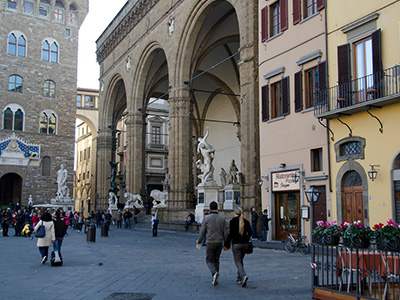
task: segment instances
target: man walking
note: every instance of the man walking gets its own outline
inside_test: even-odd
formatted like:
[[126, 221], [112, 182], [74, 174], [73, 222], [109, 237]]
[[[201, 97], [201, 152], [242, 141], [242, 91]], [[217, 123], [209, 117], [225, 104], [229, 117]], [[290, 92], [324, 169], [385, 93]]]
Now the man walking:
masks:
[[252, 207], [251, 213], [252, 229], [252, 239], [255, 240], [257, 239], [257, 222], [259, 217], [256, 211], [255, 207]]
[[269, 227], [269, 222], [271, 219], [272, 218], [268, 218], [268, 210], [266, 209], [265, 208], [262, 215], [261, 213], [260, 221], [261, 219], [262, 234], [262, 238], [261, 243], [267, 243], [267, 239]]
[[128, 228], [131, 229], [130, 218], [132, 217], [132, 213], [127, 209], [126, 208], [124, 215], [123, 215], [125, 223], [124, 226], [126, 230]]
[[200, 248], [204, 236], [206, 236], [207, 241], [206, 248], [206, 262], [212, 276], [212, 282], [214, 286], [218, 285], [219, 271], [220, 262], [219, 261], [223, 246], [226, 241], [227, 237], [227, 228], [226, 223], [224, 218], [218, 214], [218, 204], [214, 201], [210, 203], [210, 214], [204, 217], [200, 231], [197, 241], [197, 247]]

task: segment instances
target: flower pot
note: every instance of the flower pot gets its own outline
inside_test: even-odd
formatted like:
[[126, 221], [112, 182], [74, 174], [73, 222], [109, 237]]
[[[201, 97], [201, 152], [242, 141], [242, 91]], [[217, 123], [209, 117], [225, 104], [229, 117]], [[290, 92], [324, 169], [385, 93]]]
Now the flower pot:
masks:
[[376, 243], [376, 245], [377, 249], [385, 251], [399, 252], [400, 250], [400, 242], [399, 240], [395, 241], [391, 240], [391, 241], [380, 240], [382, 241], [377, 240]]
[[323, 239], [323, 243], [321, 244], [326, 245], [335, 245], [335, 246], [339, 244], [340, 237], [338, 236], [324, 236]]
[[360, 248], [365, 249], [363, 248], [368, 248], [370, 244], [370, 242], [368, 239], [364, 238], [359, 238], [361, 239], [353, 240], [345, 239], [344, 242], [344, 246], [352, 248]]

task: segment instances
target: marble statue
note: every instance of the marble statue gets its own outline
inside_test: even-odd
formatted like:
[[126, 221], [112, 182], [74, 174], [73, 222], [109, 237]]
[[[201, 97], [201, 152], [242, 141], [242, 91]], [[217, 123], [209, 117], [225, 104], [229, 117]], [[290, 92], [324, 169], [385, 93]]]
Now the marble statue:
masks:
[[228, 179], [228, 184], [232, 184], [234, 185], [239, 184], [238, 175], [239, 171], [235, 163], [235, 160], [232, 160], [229, 172]]
[[153, 202], [153, 207], [156, 208], [160, 208], [167, 207], [167, 206], [166, 202], [168, 197], [168, 193], [166, 192], [162, 192], [158, 190], [154, 189], [156, 190], [152, 190], [150, 194], [150, 197], [154, 199]]
[[125, 207], [129, 206], [130, 207], [136, 206], [138, 208], [142, 208], [144, 207], [142, 199], [140, 194], [134, 194], [127, 192], [124, 193], [125, 200], [126, 198]]
[[175, 24], [173, 23], [175, 23], [175, 19], [174, 17], [170, 17], [169, 21], [168, 22], [168, 37], [171, 37], [174, 31]]
[[207, 182], [213, 182], [213, 176], [214, 168], [212, 164], [213, 160], [215, 156], [215, 148], [209, 144], [208, 144], [206, 140], [209, 134], [209, 131], [207, 127], [207, 132], [203, 138], [198, 138], [199, 143], [198, 144], [197, 149], [197, 153], [201, 153], [203, 157], [203, 161], [202, 162], [200, 158], [197, 162], [196, 160], [196, 165], [202, 172], [202, 174], [198, 175], [198, 178], [200, 178], [202, 182], [201, 183], [203, 186], [207, 184]]
[[109, 208], [108, 208], [109, 210], [114, 209], [118, 208], [117, 207], [118, 201], [118, 199], [115, 193], [111, 191], [109, 193], [108, 204], [109, 202]]
[[126, 66], [126, 71], [129, 72], [131, 67], [131, 61], [130, 56], [128, 56]]
[[31, 206], [29, 207], [33, 206], [33, 199], [31, 195], [29, 195], [28, 202], [28, 206]]
[[221, 168], [220, 179], [221, 179], [221, 183], [222, 187], [223, 187], [227, 185], [227, 174], [225, 170], [223, 169], [225, 168]]
[[58, 169], [57, 178], [57, 182], [58, 186], [57, 193], [57, 197], [55, 198], [61, 199], [65, 198], [69, 198], [69, 192], [68, 188], [66, 184], [67, 176], [68, 175], [67, 171], [64, 167], [64, 163], [60, 165], [61, 169], [59, 171]]

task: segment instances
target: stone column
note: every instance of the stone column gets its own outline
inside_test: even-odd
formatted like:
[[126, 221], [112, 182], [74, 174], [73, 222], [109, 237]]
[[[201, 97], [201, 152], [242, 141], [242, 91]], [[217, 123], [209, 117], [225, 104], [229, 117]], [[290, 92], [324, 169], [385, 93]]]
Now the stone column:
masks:
[[143, 146], [145, 141], [143, 140], [144, 134], [145, 126], [142, 114], [138, 112], [129, 114], [125, 122], [126, 125], [128, 145], [127, 150], [126, 182], [127, 183], [126, 190], [131, 193], [136, 194], [142, 193], [142, 197], [145, 197], [144, 182], [145, 184], [144, 175], [145, 177], [144, 160], [144, 151]]
[[112, 146], [112, 139], [111, 130], [99, 130], [99, 134], [97, 138], [97, 161], [96, 184], [96, 197], [95, 201], [96, 205], [96, 209], [101, 210], [106, 210], [108, 207], [108, 190], [110, 186], [110, 182], [111, 170], [109, 162], [111, 160]]
[[170, 177], [169, 208], [176, 209], [185, 209], [194, 207], [191, 194], [189, 192], [192, 188], [193, 183], [192, 174], [192, 161], [193, 157], [192, 148], [192, 124], [191, 120], [192, 110], [192, 106], [188, 87], [177, 87], [170, 89], [169, 100], [169, 146], [168, 165]]
[[257, 45], [254, 41], [252, 44], [246, 44], [240, 48], [241, 55], [241, 59], [239, 63], [240, 78], [241, 108], [241, 124], [240, 128], [241, 146], [241, 171], [244, 176], [244, 183], [241, 184], [241, 199], [242, 207], [248, 212], [251, 207], [255, 206], [257, 211], [261, 211], [261, 203], [260, 190], [257, 184], [257, 179], [260, 173], [259, 152], [259, 107], [258, 64], [258, 50]]

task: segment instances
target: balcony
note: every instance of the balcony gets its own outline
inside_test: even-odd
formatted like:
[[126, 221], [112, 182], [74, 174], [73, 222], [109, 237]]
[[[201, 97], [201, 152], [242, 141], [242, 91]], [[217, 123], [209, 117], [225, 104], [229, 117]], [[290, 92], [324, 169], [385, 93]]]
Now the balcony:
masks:
[[317, 92], [314, 102], [314, 114], [317, 118], [332, 119], [342, 115], [349, 115], [367, 110], [374, 107], [381, 107], [395, 103], [400, 101], [400, 66], [396, 65], [394, 67], [366, 76], [323, 90]]
[[400, 272], [399, 274], [400, 260], [399, 252], [395, 252], [376, 250], [373, 245], [368, 249], [362, 249], [350, 248], [342, 246], [324, 246], [313, 244], [313, 253], [312, 257], [313, 299], [327, 300], [358, 299], [371, 299], [390, 300], [399, 299], [400, 295], [399, 284]]

